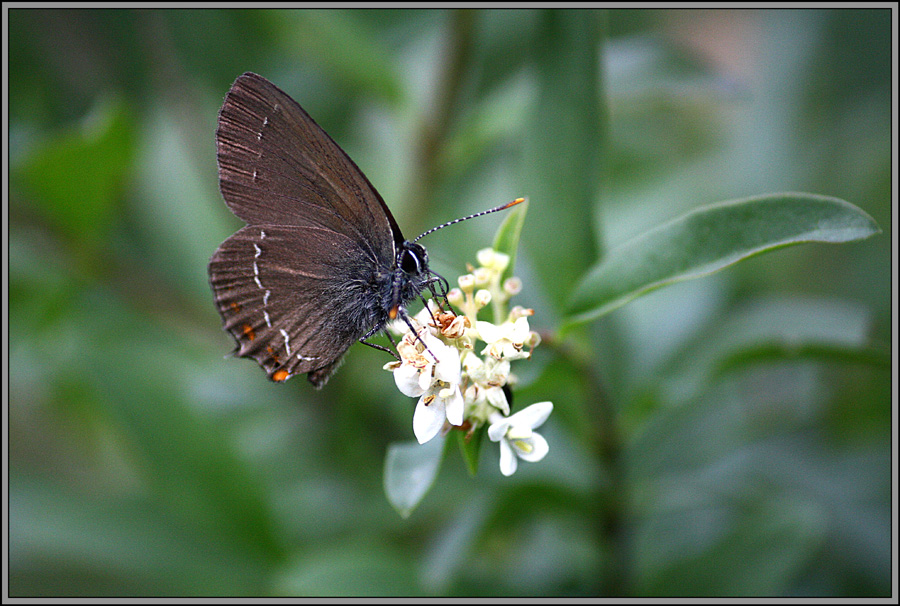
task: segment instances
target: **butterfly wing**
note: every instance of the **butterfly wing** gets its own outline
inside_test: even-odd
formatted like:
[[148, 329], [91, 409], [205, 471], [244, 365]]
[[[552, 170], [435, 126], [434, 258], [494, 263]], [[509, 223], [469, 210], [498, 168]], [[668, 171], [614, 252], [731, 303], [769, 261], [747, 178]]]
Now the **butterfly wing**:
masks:
[[352, 343], [364, 335], [377, 321], [370, 289], [394, 266], [396, 245], [403, 238], [383, 200], [356, 165], [295, 101], [267, 80], [249, 72], [236, 79], [223, 104], [216, 134], [220, 189], [229, 209], [248, 224], [221, 244], [209, 263], [210, 280], [225, 329], [236, 339], [238, 356], [255, 358], [273, 380], [283, 380], [296, 373], [308, 372], [311, 383], [321, 388]]
[[403, 241], [395, 221], [383, 200], [359, 168], [331, 138], [294, 100], [269, 81], [255, 74], [247, 73], [237, 79], [227, 95], [220, 113], [216, 132], [220, 187], [224, 199], [234, 214], [249, 224], [317, 224], [350, 236], [373, 251], [376, 257], [394, 259], [394, 241]]
[[318, 387], [324, 384], [349, 347], [362, 336], [375, 320], [367, 307], [358, 302], [370, 287], [375, 260], [362, 264], [357, 261], [366, 255], [349, 236], [315, 225], [254, 225], [243, 228], [224, 241], [209, 262], [210, 280], [224, 327], [237, 342], [236, 355], [256, 359], [272, 380], [282, 381], [298, 373], [310, 373], [309, 380]]

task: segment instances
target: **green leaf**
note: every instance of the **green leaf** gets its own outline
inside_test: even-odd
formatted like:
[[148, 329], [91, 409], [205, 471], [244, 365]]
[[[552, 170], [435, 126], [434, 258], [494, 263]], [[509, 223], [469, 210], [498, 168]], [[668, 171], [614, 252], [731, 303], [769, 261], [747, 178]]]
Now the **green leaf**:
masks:
[[513, 275], [514, 267], [518, 245], [524, 221], [528, 208], [528, 199], [520, 203], [510, 211], [496, 232], [492, 248], [496, 251], [509, 255], [510, 261], [501, 278], [501, 284], [505, 280]]
[[676, 282], [706, 276], [753, 255], [786, 246], [808, 242], [840, 243], [864, 239], [881, 231], [874, 220], [857, 207], [840, 199], [805, 193], [779, 193], [723, 202], [699, 208], [644, 233], [613, 250], [589, 272], [573, 293], [568, 310], [570, 318], [564, 328], [595, 319], [654, 289]]
[[[10, 527], [9, 540], [11, 559], [19, 563], [10, 574], [10, 593], [20, 595], [104, 595], [142, 594], [199, 596], [204, 595], [250, 595], [259, 592], [258, 579], [270, 570], [268, 562], [195, 526], [186, 525], [152, 495], [127, 496], [92, 493], [90, 489], [72, 490], [53, 483], [16, 477], [10, 479]], [[36, 564], [29, 570], [29, 563], [54, 562], [54, 566]], [[77, 578], [73, 578], [72, 569], [77, 569]]]
[[63, 132], [41, 145], [25, 162], [17, 172], [19, 181], [40, 213], [58, 229], [77, 243], [93, 248], [107, 242], [108, 230], [115, 216], [118, 198], [127, 178], [134, 154], [135, 143], [133, 118], [127, 106], [123, 102], [113, 101], [98, 106], [95, 111], [82, 126]]
[[750, 511], [719, 541], [700, 552], [679, 554], [666, 561], [662, 568], [639, 583], [638, 594], [660, 596], [702, 595], [717, 596], [759, 596], [782, 595], [792, 581], [813, 559], [827, 537], [827, 514], [814, 503], [794, 499], [780, 498], [769, 503], [747, 505]]
[[123, 306], [107, 290], [98, 289], [87, 292], [71, 301], [73, 318], [91, 338], [92, 348], [73, 357], [70, 370], [58, 364], [56, 374], [85, 381], [85, 386], [74, 388], [92, 395], [84, 405], [92, 404], [113, 429], [125, 448], [140, 478], [156, 498], [168, 508], [174, 521], [180, 519], [226, 541], [249, 556], [273, 560], [281, 557], [283, 549], [266, 484], [251, 468], [225, 427], [210, 412], [199, 409], [194, 404], [197, 369], [191, 366], [199, 355], [197, 348], [184, 341], [183, 329], [146, 319]]
[[775, 361], [802, 360], [813, 360], [821, 362], [851, 365], [861, 365], [884, 370], [889, 369], [891, 360], [890, 352], [885, 348], [872, 345], [857, 347], [836, 345], [828, 343], [794, 343], [773, 342], [762, 343], [735, 353], [721, 360], [713, 370], [716, 375], [724, 374], [734, 369], [745, 367], [755, 363], [769, 363]]
[[389, 502], [403, 518], [407, 518], [416, 507], [431, 487], [438, 473], [443, 456], [445, 438], [439, 435], [422, 445], [414, 441], [404, 442], [395, 442], [389, 445], [385, 460], [384, 489]]
[[848, 363], [851, 357], [872, 358], [875, 352], [864, 353], [871, 347], [867, 342], [871, 327], [870, 313], [864, 306], [839, 300], [791, 296], [787, 297], [754, 297], [754, 298], [730, 309], [725, 317], [697, 335], [692, 345], [682, 349], [680, 354], [673, 357], [665, 372], [669, 378], [661, 388], [669, 401], [680, 401], [707, 388], [713, 379], [744, 364], [800, 358], [837, 361], [840, 356]]

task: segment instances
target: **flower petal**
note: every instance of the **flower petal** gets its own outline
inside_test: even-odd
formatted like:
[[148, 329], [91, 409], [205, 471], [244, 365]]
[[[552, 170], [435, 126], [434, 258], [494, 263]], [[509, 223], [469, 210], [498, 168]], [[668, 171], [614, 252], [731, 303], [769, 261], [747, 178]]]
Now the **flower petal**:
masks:
[[462, 363], [470, 377], [473, 377], [480, 373], [485, 365], [485, 364], [478, 355], [466, 355]]
[[432, 364], [427, 364], [420, 372], [418, 378], [418, 388], [421, 390], [418, 395], [420, 395], [426, 391], [432, 386], [433, 382], [432, 370], [433, 366]]
[[530, 333], [530, 329], [527, 317], [525, 316], [520, 317], [514, 322], [512, 327], [508, 334], [509, 337], [512, 342], [521, 345], [527, 338]]
[[501, 473], [505, 476], [510, 476], [517, 470], [517, 458], [512, 447], [506, 439], [500, 441], [500, 467]]
[[489, 322], [483, 321], [476, 321], [476, 329], [482, 341], [488, 343], [492, 343], [500, 339], [504, 336], [504, 332], [501, 327], [499, 327]]
[[505, 415], [509, 415], [509, 405], [505, 394], [502, 388], [498, 387], [492, 387], [485, 390], [486, 399], [492, 406], [502, 411]]
[[511, 425], [527, 425], [533, 428], [537, 428], [545, 422], [553, 410], [552, 402], [546, 401], [533, 404], [510, 416], [508, 420]]
[[433, 398], [429, 404], [425, 404], [427, 394], [420, 399], [414, 412], [413, 425], [414, 433], [419, 443], [423, 444], [429, 441], [439, 432], [443, 425], [446, 418], [444, 403], [440, 398]]
[[510, 425], [507, 418], [503, 418], [502, 420], [492, 423], [488, 428], [488, 436], [491, 441], [497, 442], [504, 438], [508, 430]]
[[394, 370], [393, 374], [396, 385], [400, 392], [410, 397], [417, 397], [423, 394], [425, 390], [419, 385], [420, 373], [416, 368], [409, 364], [403, 364]]
[[538, 433], [534, 433], [528, 441], [531, 448], [529, 452], [525, 452], [519, 449], [515, 450], [516, 454], [525, 461], [531, 462], [535, 462], [539, 461], [545, 457], [549, 450], [549, 446], [545, 438]]
[[459, 350], [454, 347], [444, 346], [437, 354], [440, 360], [435, 367], [435, 377], [452, 385], [458, 385], [461, 380], [461, 372], [460, 355]]
[[464, 400], [458, 386], [453, 388], [453, 393], [448, 399], [438, 398], [444, 401], [446, 420], [454, 426], [459, 426], [463, 424], [464, 410]]

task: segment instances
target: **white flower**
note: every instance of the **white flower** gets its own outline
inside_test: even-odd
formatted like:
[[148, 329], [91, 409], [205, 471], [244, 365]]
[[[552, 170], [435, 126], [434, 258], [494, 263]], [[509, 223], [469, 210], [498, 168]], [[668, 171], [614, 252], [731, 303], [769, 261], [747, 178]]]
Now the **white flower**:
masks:
[[420, 444], [426, 443], [438, 434], [446, 421], [452, 425], [459, 426], [463, 424], [464, 400], [458, 384], [443, 386], [436, 384], [420, 398], [415, 411], [413, 421], [413, 427], [416, 437]]
[[[509, 407], [506, 396], [502, 387], [508, 383], [510, 374], [510, 364], [508, 360], [491, 358], [483, 361], [474, 354], [466, 355], [464, 366], [466, 373], [471, 380], [471, 384], [467, 396], [471, 395], [470, 401], [476, 405], [473, 410], [481, 412], [475, 415], [483, 421], [488, 418], [493, 408], [498, 409], [505, 415], [509, 415]], [[478, 405], [483, 402], [488, 404], [492, 409], [481, 409]]]
[[396, 385], [401, 392], [410, 397], [420, 396], [413, 418], [413, 429], [419, 443], [425, 443], [434, 437], [443, 426], [445, 420], [453, 425], [460, 426], [463, 422], [464, 402], [459, 386], [462, 376], [459, 350], [444, 343], [440, 339], [425, 331], [421, 336], [425, 346], [422, 351], [417, 350], [419, 345], [411, 343], [406, 337], [398, 347], [402, 360], [400, 366], [394, 369], [393, 373]]
[[530, 357], [530, 353], [522, 351], [524, 345], [531, 333], [526, 316], [520, 316], [513, 322], [508, 321], [498, 326], [486, 321], [476, 321], [476, 329], [481, 339], [488, 344], [481, 353], [497, 358], [504, 358], [510, 360]]
[[492, 423], [488, 429], [488, 435], [491, 441], [500, 442], [500, 465], [501, 473], [506, 476], [512, 475], [517, 470], [517, 457], [533, 463], [542, 459], [549, 452], [549, 446], [545, 439], [533, 430], [543, 424], [552, 412], [553, 406], [551, 402], [547, 401], [534, 404], [508, 417], [504, 417], [498, 413], [491, 416]]

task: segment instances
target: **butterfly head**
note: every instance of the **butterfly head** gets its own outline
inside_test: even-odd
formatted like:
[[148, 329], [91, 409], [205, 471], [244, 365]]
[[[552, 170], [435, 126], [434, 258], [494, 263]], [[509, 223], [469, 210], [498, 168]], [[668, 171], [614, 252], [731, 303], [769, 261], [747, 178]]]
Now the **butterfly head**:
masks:
[[418, 243], [406, 241], [402, 245], [398, 255], [397, 264], [398, 268], [411, 279], [421, 275], [426, 275], [429, 273], [428, 264], [428, 257], [426, 249]]
[[397, 255], [393, 277], [392, 292], [388, 315], [391, 320], [395, 319], [404, 305], [419, 296], [429, 283], [432, 273], [428, 265], [428, 257], [426, 249], [421, 245], [414, 242], [404, 241], [400, 247]]

